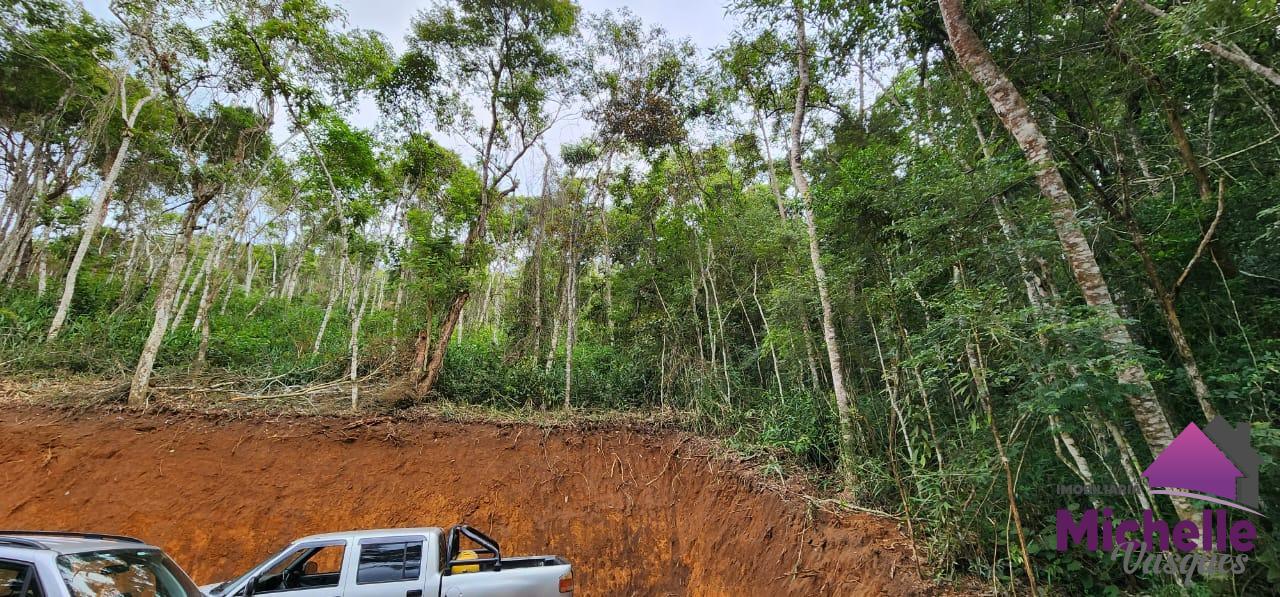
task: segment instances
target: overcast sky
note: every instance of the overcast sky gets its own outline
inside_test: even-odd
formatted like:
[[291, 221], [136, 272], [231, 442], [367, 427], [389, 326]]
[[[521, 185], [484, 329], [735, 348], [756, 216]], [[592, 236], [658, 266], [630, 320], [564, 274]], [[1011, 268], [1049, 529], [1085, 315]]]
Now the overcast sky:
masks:
[[[726, 43], [736, 23], [725, 9], [725, 0], [636, 0], [629, 2], [618, 0], [577, 0], [585, 13], [597, 13], [625, 7], [648, 24], [660, 26], [673, 38], [690, 40], [705, 53]], [[346, 10], [348, 27], [378, 31], [392, 44], [398, 53], [404, 49], [404, 39], [412, 19], [418, 12], [433, 6], [433, 0], [337, 0], [336, 4]], [[546, 142], [555, 154], [561, 144], [575, 141], [589, 134], [589, 123], [571, 118], [561, 121], [546, 134]], [[541, 157], [534, 151], [513, 173], [520, 179], [522, 193], [534, 191], [541, 186]], [[374, 128], [380, 116], [372, 100], [363, 100], [349, 119], [352, 123], [363, 128]], [[84, 0], [85, 7], [98, 17], [115, 22], [107, 8], [108, 0]], [[439, 134], [438, 141], [469, 159], [474, 158], [474, 152], [462, 143]], [[288, 135], [282, 123], [276, 136]]]
[[[705, 53], [726, 43], [735, 24], [734, 17], [726, 14], [725, 0], [638, 0], [630, 2], [619, 0], [577, 0], [585, 13], [597, 13], [626, 7], [646, 23], [663, 27], [672, 38], [690, 40]], [[432, 0], [397, 1], [393, 0], [338, 0], [338, 4], [347, 11], [349, 27], [380, 31], [399, 53], [404, 49], [404, 38], [412, 18], [420, 11], [433, 5]], [[546, 142], [555, 155], [560, 145], [576, 141], [589, 134], [589, 123], [575, 118], [565, 118], [546, 133]], [[519, 179], [521, 192], [534, 192], [541, 187], [542, 158], [538, 152], [531, 152], [512, 173]], [[379, 116], [376, 108], [371, 101], [365, 100], [350, 120], [359, 126], [372, 128]], [[469, 159], [475, 153], [463, 143], [440, 134], [437, 140]]]
[[[732, 27], [726, 18], [723, 0], [639, 0], [628, 2], [616, 0], [577, 0], [585, 12], [596, 12], [627, 7], [646, 22], [660, 25], [676, 38], [687, 37], [704, 49], [719, 45], [726, 39]], [[385, 0], [341, 0], [337, 3], [345, 8], [349, 16], [349, 24], [353, 27], [380, 31], [400, 49], [411, 18], [419, 11], [432, 5], [431, 0], [407, 1]]]

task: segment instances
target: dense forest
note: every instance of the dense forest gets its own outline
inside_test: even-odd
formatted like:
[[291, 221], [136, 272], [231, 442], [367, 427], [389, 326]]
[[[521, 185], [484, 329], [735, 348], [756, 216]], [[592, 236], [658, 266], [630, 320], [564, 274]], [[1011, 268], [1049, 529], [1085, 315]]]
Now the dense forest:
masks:
[[[898, 517], [936, 578], [974, 577], [996, 592], [1263, 594], [1280, 581], [1280, 530], [1266, 517], [1247, 572], [1178, 586], [1169, 575], [1127, 576], [1109, 556], [1054, 550], [1054, 511], [1087, 503], [1088, 496], [1060, 494], [1060, 485], [1141, 485], [1141, 470], [1187, 423], [1216, 417], [1251, 423], [1262, 462], [1263, 508], [1278, 500], [1280, 350], [1280, 17], [1275, 0], [735, 0], [726, 8], [741, 25], [710, 53], [622, 11], [592, 12], [569, 0], [441, 0], [406, 23], [402, 51], [381, 33], [348, 27], [343, 11], [320, 0], [114, 1], [100, 14], [61, 0], [0, 0], [0, 359], [5, 377], [128, 379], [127, 403], [145, 407], [162, 379], [234, 379], [246, 390], [308, 398], [309, 387], [357, 412], [450, 401], [515, 411], [638, 412], [724, 439], [773, 476], [808, 475], [837, 503]], [[1108, 498], [1116, 508], [1188, 517], [1192, 504], [1142, 492]], [[574, 118], [582, 137], [554, 144], [547, 132]], [[355, 125], [357, 111], [377, 110], [376, 126]]]

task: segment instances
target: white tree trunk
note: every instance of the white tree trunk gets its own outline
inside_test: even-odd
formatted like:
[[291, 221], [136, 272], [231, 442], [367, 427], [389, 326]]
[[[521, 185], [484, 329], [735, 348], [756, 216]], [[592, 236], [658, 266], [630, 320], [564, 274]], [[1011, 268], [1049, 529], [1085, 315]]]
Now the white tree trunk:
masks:
[[802, 132], [810, 86], [808, 52], [803, 12], [798, 3], [795, 10], [795, 19], [797, 42], [797, 67], [798, 81], [793, 118], [790, 130], [790, 145], [789, 160], [795, 188], [801, 201], [802, 213], [806, 226], [809, 254], [821, 305], [823, 334], [829, 362], [832, 384], [836, 399], [841, 439], [841, 466], [846, 486], [853, 482], [849, 460], [854, 442], [852, 428], [850, 398], [845, 386], [840, 349], [836, 332], [833, 310], [828, 288], [826, 273], [822, 263], [815, 218], [813, 212], [808, 182], [801, 163], [801, 152]]
[[37, 294], [38, 297], [43, 297], [46, 290], [48, 274], [47, 255], [47, 242], [46, 246], [42, 248], [39, 254], [38, 263]]
[[[370, 297], [369, 285], [366, 281], [361, 291], [362, 297], [359, 309], [352, 313], [349, 343], [350, 357], [349, 371], [351, 407], [353, 411], [358, 409], [359, 399], [358, 367], [359, 363], [359, 333], [362, 320], [369, 303]], [[361, 275], [357, 271], [355, 285], [359, 289]]]
[[133, 234], [135, 234], [124, 269], [121, 297], [122, 299], [127, 296], [132, 289], [132, 285], [136, 274], [139, 250], [140, 245], [144, 242], [145, 236], [145, 232], [139, 225]]
[[168, 329], [172, 330], [178, 328], [184, 319], [197, 287], [203, 283], [207, 283], [207, 277], [208, 269], [214, 256], [210, 255], [203, 260], [200, 270], [196, 271], [182, 296], [180, 304]]
[[399, 275], [396, 284], [396, 289], [395, 296], [392, 308], [392, 315], [391, 330], [393, 339], [398, 337], [398, 329], [401, 307], [403, 303], [404, 295], [404, 289], [406, 280], [405, 276], [406, 272], [405, 268], [401, 266]]
[[243, 292], [247, 297], [251, 292], [253, 279], [256, 273], [256, 264], [254, 260], [254, 251], [252, 243], [246, 243], [246, 270], [243, 282]]
[[215, 243], [214, 252], [209, 259], [209, 263], [205, 268], [204, 276], [205, 281], [192, 326], [192, 331], [200, 331], [207, 321], [212, 303], [221, 285], [214, 283], [221, 263], [222, 255], [231, 243], [235, 233], [234, 231], [231, 236], [220, 239]]
[[63, 293], [46, 337], [46, 341], [52, 341], [56, 338], [66, 319], [74, 294], [78, 274], [93, 238], [101, 224], [105, 215], [110, 194], [128, 156], [133, 134], [133, 127], [141, 110], [155, 95], [154, 89], [146, 96], [137, 101], [131, 110], [126, 110], [126, 76], [120, 73], [121, 116], [125, 125], [119, 146], [107, 172], [92, 198], [91, 209], [84, 222], [81, 239], [68, 269], [63, 289]]
[[195, 204], [192, 204], [177, 235], [161, 287], [155, 298], [153, 324], [143, 347], [131, 384], [129, 402], [130, 406], [146, 406], [148, 402], [149, 388], [149, 381], [159, 349], [167, 331], [170, 311], [187, 258], [187, 254], [197, 215], [194, 211]]
[[344, 278], [347, 264], [347, 257], [344, 251], [340, 264], [340, 268], [338, 274], [333, 280], [329, 297], [319, 330], [314, 343], [312, 353], [314, 355], [318, 354], [329, 322], [331, 318], [334, 306], [339, 297], [342, 294]]
[[[577, 320], [577, 265], [571, 262], [569, 271], [568, 292], [566, 320], [565, 348], [566, 352], [565, 369], [564, 406], [567, 411], [572, 408], [571, 396], [572, 386], [573, 351], [576, 338]], [[572, 247], [570, 252], [574, 253]]]

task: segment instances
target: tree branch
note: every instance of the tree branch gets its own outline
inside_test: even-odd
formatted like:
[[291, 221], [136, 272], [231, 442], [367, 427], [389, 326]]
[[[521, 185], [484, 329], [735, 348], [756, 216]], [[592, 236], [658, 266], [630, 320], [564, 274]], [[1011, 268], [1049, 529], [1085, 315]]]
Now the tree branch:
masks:
[[1172, 286], [1171, 292], [1176, 295], [1192, 269], [1201, 257], [1205, 249], [1212, 241], [1225, 209], [1224, 195], [1225, 191], [1225, 177], [1219, 177], [1216, 212], [1213, 220], [1203, 236], [1194, 254], [1183, 270], [1181, 274]]

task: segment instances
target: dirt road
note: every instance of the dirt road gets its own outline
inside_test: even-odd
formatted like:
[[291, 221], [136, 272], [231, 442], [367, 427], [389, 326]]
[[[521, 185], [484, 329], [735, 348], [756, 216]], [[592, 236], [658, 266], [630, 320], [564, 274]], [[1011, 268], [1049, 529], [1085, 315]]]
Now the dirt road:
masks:
[[201, 583], [234, 576], [298, 535], [362, 527], [431, 526], [465, 521], [488, 530], [509, 554], [557, 552], [573, 560], [580, 595], [862, 595], [922, 593], [910, 562], [910, 548], [894, 522], [862, 515], [831, 516], [754, 483], [743, 467], [706, 454], [708, 445], [682, 436], [631, 431], [585, 431], [422, 421], [362, 425], [341, 419], [222, 420], [192, 416], [107, 413], [71, 416], [63, 412], [7, 405], [0, 414], [0, 527], [132, 533], [166, 548]]

